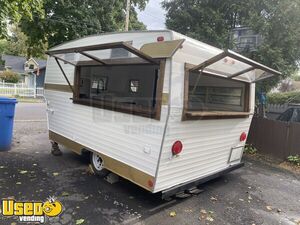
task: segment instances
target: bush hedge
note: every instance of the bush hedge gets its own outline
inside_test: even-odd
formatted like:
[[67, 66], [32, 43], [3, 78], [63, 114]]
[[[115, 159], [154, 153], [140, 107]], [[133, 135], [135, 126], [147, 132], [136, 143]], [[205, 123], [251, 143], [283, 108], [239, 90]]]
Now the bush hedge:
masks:
[[14, 73], [13, 71], [7, 70], [5, 71], [3, 71], [0, 75], [0, 79], [3, 80], [8, 83], [18, 83], [19, 79], [19, 78], [18, 74]]
[[273, 93], [267, 95], [267, 102], [270, 104], [276, 104], [293, 103], [300, 103], [300, 91], [293, 91], [291, 92]]

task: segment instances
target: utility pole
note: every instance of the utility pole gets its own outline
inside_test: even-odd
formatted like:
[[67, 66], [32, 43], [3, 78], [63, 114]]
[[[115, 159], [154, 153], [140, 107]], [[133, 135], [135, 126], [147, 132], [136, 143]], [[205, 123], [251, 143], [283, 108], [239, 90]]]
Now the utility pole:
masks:
[[125, 31], [128, 31], [129, 24], [129, 20], [130, 8], [130, 0], [127, 0], [126, 7], [126, 14], [125, 27]]

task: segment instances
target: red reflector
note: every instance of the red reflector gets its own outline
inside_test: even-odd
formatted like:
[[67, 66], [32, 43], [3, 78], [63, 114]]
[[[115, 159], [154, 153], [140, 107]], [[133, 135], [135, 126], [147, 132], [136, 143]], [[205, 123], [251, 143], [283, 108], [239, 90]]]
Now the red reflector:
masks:
[[244, 132], [243, 132], [240, 137], [240, 141], [245, 141], [247, 137], [247, 134]]
[[182, 150], [183, 146], [181, 142], [182, 141], [178, 141], [174, 142], [174, 143], [172, 147], [172, 151], [173, 155], [178, 155]]
[[157, 36], [157, 41], [159, 42], [164, 41], [164, 37], [163, 36], [159, 36], [158, 38]]
[[148, 186], [152, 188], [153, 186], [153, 181], [152, 180], [148, 180]]

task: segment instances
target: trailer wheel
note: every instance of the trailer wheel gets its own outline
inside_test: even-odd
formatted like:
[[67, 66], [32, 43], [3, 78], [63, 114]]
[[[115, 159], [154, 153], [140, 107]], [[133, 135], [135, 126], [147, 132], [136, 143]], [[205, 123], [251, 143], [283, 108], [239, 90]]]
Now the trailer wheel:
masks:
[[90, 154], [90, 162], [94, 172], [95, 172], [95, 174], [101, 177], [102, 177], [106, 176], [109, 172], [108, 170], [104, 168], [104, 161], [99, 154], [92, 152]]

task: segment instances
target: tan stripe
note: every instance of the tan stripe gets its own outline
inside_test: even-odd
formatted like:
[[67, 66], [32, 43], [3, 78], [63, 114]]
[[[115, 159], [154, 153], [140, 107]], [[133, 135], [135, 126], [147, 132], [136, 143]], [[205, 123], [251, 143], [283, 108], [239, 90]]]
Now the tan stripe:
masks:
[[59, 84], [55, 84], [45, 83], [44, 85], [44, 89], [51, 90], [66, 92], [72, 92], [72, 91], [69, 85]]
[[186, 40], [182, 39], [177, 39], [179, 40], [166, 41], [149, 43], [145, 44], [141, 47], [141, 51], [146, 54], [152, 57], [153, 58], [167, 58], [172, 57], [177, 50], [182, 46], [182, 43]]
[[[154, 183], [154, 177], [146, 173], [128, 165], [112, 158], [108, 156], [101, 154], [94, 150], [91, 150], [96, 152], [101, 156], [104, 161], [104, 167], [109, 170], [130, 181], [138, 185], [147, 190], [152, 191], [153, 191], [153, 187], [149, 187], [148, 182], [151, 181]], [[49, 139], [63, 145], [69, 149], [73, 151], [78, 154], [81, 154], [82, 149], [89, 149], [84, 146], [69, 139], [52, 131], [49, 130]]]
[[169, 101], [169, 94], [167, 93], [163, 93], [162, 98], [162, 105], [168, 105]]

